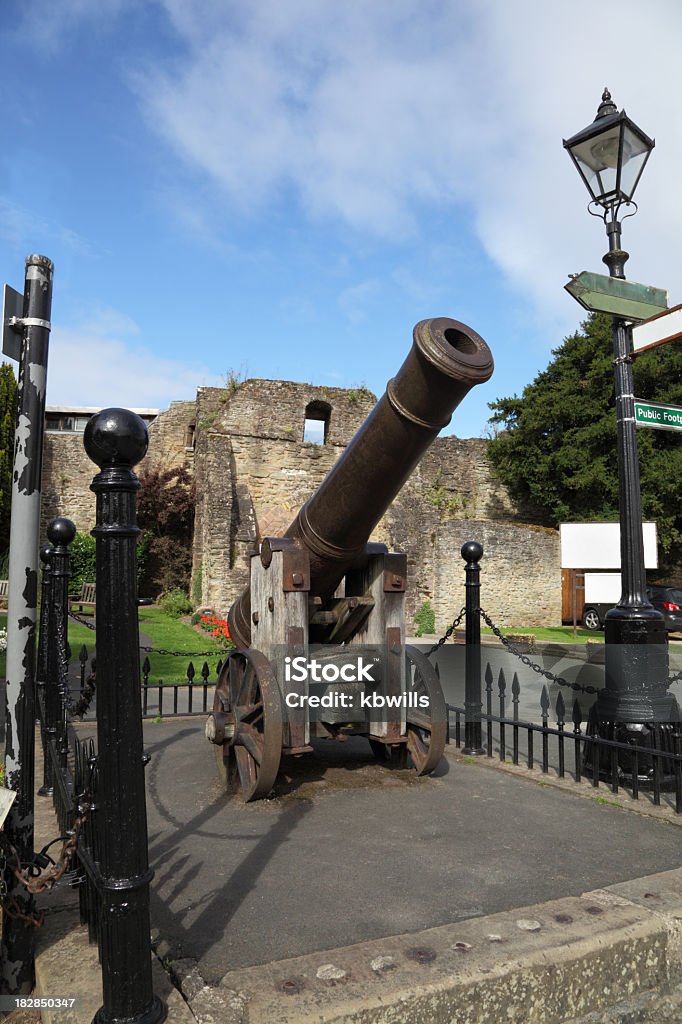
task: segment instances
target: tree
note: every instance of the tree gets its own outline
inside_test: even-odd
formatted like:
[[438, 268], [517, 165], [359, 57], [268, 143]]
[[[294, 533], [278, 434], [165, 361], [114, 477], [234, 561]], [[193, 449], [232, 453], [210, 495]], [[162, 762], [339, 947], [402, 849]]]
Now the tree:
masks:
[[9, 548], [10, 526], [10, 514], [16, 412], [17, 400], [17, 384], [11, 364], [3, 361], [0, 365], [0, 555]]
[[[611, 328], [611, 317], [591, 313], [578, 332], [566, 338], [560, 347], [552, 351], [553, 360], [518, 397], [500, 399], [491, 404], [491, 423], [504, 428], [489, 444], [489, 458], [497, 474], [517, 499], [531, 503], [542, 512], [547, 525], [556, 526], [562, 521], [618, 521], [618, 480]], [[682, 439], [672, 431], [638, 430], [643, 517], [657, 522], [661, 571], [670, 575], [682, 562], [682, 510], [678, 488], [682, 475]], [[641, 354], [634, 362], [635, 395], [639, 398], [682, 405], [682, 347], [676, 341]]]
[[145, 553], [145, 571], [141, 591], [167, 591], [176, 587], [188, 591], [191, 568], [191, 547], [195, 505], [193, 480], [186, 469], [179, 467], [167, 470], [150, 469], [139, 473], [141, 488], [138, 495], [137, 512], [138, 524], [142, 530], [141, 544]]

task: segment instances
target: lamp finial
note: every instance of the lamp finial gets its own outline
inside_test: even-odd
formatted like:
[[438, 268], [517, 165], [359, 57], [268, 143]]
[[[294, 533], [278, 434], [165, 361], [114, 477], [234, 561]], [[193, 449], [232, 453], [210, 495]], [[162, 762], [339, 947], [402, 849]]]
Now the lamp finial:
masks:
[[596, 114], [595, 121], [607, 116], [617, 113], [617, 108], [612, 99], [609, 89], [606, 86], [602, 95], [602, 99]]

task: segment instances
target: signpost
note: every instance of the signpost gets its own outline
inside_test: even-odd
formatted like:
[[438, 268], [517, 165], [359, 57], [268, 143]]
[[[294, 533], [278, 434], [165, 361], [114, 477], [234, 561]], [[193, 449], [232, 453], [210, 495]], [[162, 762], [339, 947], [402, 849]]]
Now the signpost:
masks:
[[620, 278], [585, 271], [571, 276], [571, 280], [564, 288], [588, 311], [609, 313], [627, 320], [644, 320], [667, 311], [668, 307], [667, 291], [653, 286], [648, 286]]
[[632, 335], [634, 352], [637, 353], [677, 339], [682, 338], [682, 305], [677, 305], [666, 312], [660, 313], [633, 328]]
[[23, 332], [23, 326], [22, 322], [24, 295], [5, 283], [3, 297], [2, 332], [2, 353], [9, 358], [19, 362], [21, 358], [21, 347]]
[[635, 399], [634, 402], [636, 426], [665, 430], [682, 431], [682, 407], [666, 405], [659, 403]]

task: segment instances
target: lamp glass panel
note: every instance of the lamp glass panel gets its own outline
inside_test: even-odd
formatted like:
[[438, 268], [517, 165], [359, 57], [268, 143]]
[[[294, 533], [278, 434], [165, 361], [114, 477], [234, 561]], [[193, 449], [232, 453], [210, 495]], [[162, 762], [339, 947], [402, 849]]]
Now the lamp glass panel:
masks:
[[636, 186], [644, 164], [650, 152], [649, 145], [642, 140], [630, 127], [624, 125], [623, 152], [623, 160], [621, 172], [620, 190], [627, 198], [631, 198]]
[[595, 199], [615, 192], [617, 186], [618, 162], [621, 125], [618, 124], [572, 147], [572, 153], [580, 168]]

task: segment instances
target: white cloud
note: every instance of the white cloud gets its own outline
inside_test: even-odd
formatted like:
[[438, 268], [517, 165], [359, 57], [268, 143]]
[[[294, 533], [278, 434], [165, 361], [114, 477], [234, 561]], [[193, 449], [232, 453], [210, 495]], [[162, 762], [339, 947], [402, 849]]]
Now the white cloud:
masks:
[[222, 382], [203, 366], [178, 360], [159, 358], [139, 340], [140, 328], [125, 314], [112, 309], [101, 309], [92, 312], [85, 323], [69, 328], [54, 327], [50, 345], [47, 392], [47, 404], [103, 407], [166, 408], [172, 400], [193, 399], [198, 385], [220, 386]]
[[375, 280], [367, 280], [344, 289], [338, 297], [338, 304], [348, 319], [353, 324], [358, 324], [366, 320], [368, 315], [368, 309], [381, 290], [381, 283]]
[[[634, 253], [627, 272], [633, 279], [669, 287], [673, 302], [682, 297], [682, 267], [677, 254], [682, 222], [677, 179], [682, 160], [682, 66], [679, 61], [682, 15], [680, 0], [622, 0], [601, 10], [590, 0], [561, 4], [538, 0], [343, 0], [249, 0], [158, 0], [157, 9], [177, 35], [178, 45], [164, 62], [155, 46], [145, 70], [138, 49], [130, 79], [150, 125], [199, 177], [205, 190], [221, 189], [221, 204], [241, 215], [261, 216], [270, 204], [289, 204], [313, 220], [393, 240], [410, 236], [428, 210], [442, 217], [442, 237], [432, 243], [458, 245], [453, 225], [463, 207], [489, 257], [499, 266], [537, 321], [555, 328], [575, 321], [576, 308], [557, 284], [579, 269], [599, 270], [606, 242], [602, 226], [585, 214], [587, 196], [560, 142], [593, 118], [604, 85], [658, 143], [638, 191], [643, 213], [625, 225], [624, 245]], [[81, 21], [104, 32], [122, 14], [136, 16], [130, 0], [61, 0], [36, 0], [27, 7], [23, 27], [43, 47], [66, 45], [70, 30]], [[202, 214], [203, 201], [181, 205], [177, 211], [198, 235], [211, 236], [211, 222]], [[15, 235], [21, 226], [13, 223], [5, 231]]]
[[72, 31], [77, 24], [84, 22], [88, 24], [91, 31], [103, 31], [109, 27], [110, 19], [116, 16], [130, 5], [130, 0], [61, 0], [57, 3], [52, 0], [31, 0], [30, 4], [22, 5], [22, 17], [13, 30], [15, 37], [23, 42], [26, 36], [35, 45], [48, 52], [55, 52], [68, 40]]
[[556, 284], [574, 270], [598, 269], [606, 243], [602, 228], [584, 213], [587, 199], [560, 142], [593, 119], [604, 83], [644, 129], [661, 137], [640, 188], [643, 215], [628, 223], [623, 242], [633, 250], [632, 277], [682, 290], [682, 274], [677, 257], [682, 211], [677, 199], [677, 172], [682, 154], [679, 48], [682, 10], [676, 0], [662, 0], [652, 7], [635, 0], [623, 0], [608, 14], [608, 27], [588, 0], [566, 5], [530, 0], [505, 5], [495, 0], [351, 0], [259, 0], [244, 6], [211, 0], [164, 0], [164, 7], [185, 48], [185, 54], [134, 79], [149, 122], [187, 162], [219, 185], [237, 210], [261, 213], [264, 205], [290, 197], [313, 219], [340, 221], [364, 232], [395, 238], [413, 230], [424, 205], [442, 211], [445, 237], [457, 204], [470, 204], [481, 244], [521, 293], [531, 298], [539, 319], [575, 318], [575, 310]]

